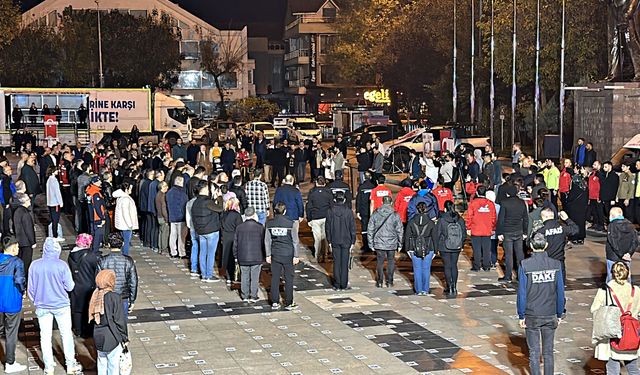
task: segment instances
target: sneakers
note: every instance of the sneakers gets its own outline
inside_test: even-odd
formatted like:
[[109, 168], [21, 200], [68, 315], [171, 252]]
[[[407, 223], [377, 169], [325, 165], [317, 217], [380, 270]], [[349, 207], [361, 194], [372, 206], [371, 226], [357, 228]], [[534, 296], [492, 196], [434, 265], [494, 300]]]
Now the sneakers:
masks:
[[277, 310], [281, 308], [281, 305], [278, 303], [273, 303], [271, 306], [272, 310]]
[[27, 366], [21, 364], [17, 362], [12, 363], [14, 364], [6, 364], [5, 369], [5, 373], [9, 374], [12, 373], [16, 373], [24, 371], [27, 369]]
[[67, 374], [70, 375], [75, 375], [78, 373], [82, 372], [83, 368], [78, 362], [75, 362], [73, 365], [67, 368]]
[[294, 302], [290, 304], [291, 305], [285, 306], [286, 311], [287, 310], [290, 311], [294, 310], [298, 308], [298, 305]]
[[251, 300], [247, 298], [243, 298], [242, 301], [242, 302], [249, 303], [250, 301]]
[[250, 303], [257, 303], [259, 300], [259, 298], [257, 297], [250, 297], [249, 300]]
[[198, 274], [200, 273], [195, 272], [190, 272], [190, 276], [195, 277], [201, 276]]
[[510, 279], [505, 278], [507, 277], [502, 277], [498, 279], [498, 282], [503, 283], [510, 283], [513, 281]]

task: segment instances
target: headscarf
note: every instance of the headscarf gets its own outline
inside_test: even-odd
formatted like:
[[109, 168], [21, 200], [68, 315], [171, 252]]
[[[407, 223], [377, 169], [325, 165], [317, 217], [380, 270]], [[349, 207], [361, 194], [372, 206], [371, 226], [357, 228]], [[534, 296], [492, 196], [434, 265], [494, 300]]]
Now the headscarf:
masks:
[[90, 234], [82, 233], [77, 236], [75, 244], [80, 249], [87, 249], [91, 247], [92, 242], [93, 238]]
[[100, 315], [105, 313], [104, 308], [104, 295], [109, 292], [113, 291], [116, 281], [116, 276], [114, 270], [101, 270], [96, 277], [96, 288], [92, 295], [89, 306], [89, 322], [95, 319], [96, 324], [100, 324]]

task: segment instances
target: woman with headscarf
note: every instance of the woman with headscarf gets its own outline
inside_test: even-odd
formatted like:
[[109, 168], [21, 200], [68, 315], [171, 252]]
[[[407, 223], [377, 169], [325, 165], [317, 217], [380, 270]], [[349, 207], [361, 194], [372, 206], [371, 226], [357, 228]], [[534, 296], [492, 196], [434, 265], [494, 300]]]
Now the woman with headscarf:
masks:
[[90, 251], [93, 237], [89, 234], [81, 233], [76, 238], [76, 245], [71, 251], [68, 258], [68, 262], [75, 285], [74, 289], [70, 293], [70, 297], [72, 316], [72, 327], [73, 331], [76, 336], [87, 337], [91, 337], [90, 327], [87, 313], [89, 301], [95, 288], [95, 281], [98, 259], [97, 255]]
[[230, 284], [235, 281], [235, 260], [233, 254], [233, 245], [235, 232], [238, 225], [242, 224], [243, 220], [240, 212], [240, 204], [238, 199], [232, 196], [224, 205], [224, 211], [221, 218], [222, 224], [222, 267], [225, 271], [227, 284]]
[[570, 219], [578, 225], [579, 229], [578, 234], [569, 238], [570, 241], [575, 244], [583, 244], [586, 236], [586, 224], [587, 208], [589, 200], [588, 193], [587, 177], [589, 173], [587, 169], [582, 167], [578, 173], [571, 176], [571, 186], [566, 198], [566, 207], [563, 207]]
[[128, 343], [128, 335], [121, 296], [113, 291], [116, 283], [116, 276], [113, 270], [101, 270], [95, 278], [97, 288], [93, 293], [89, 306], [89, 321], [95, 321], [94, 332], [93, 336], [97, 352], [97, 366], [99, 375], [119, 375], [120, 371], [120, 355]]

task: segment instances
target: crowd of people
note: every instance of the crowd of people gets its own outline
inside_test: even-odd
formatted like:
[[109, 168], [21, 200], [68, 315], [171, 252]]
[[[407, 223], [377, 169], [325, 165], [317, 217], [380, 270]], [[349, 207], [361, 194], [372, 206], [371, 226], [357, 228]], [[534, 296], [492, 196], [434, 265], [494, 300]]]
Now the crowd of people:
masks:
[[[317, 138], [296, 144], [264, 138], [261, 132], [242, 131], [230, 135], [222, 146], [178, 142], [140, 143], [137, 131], [125, 140], [118, 130], [107, 144], [74, 145], [22, 144], [15, 172], [6, 158], [0, 158], [0, 220], [5, 251], [0, 263], [1, 284], [0, 307], [9, 349], [15, 348], [24, 292], [36, 305], [46, 374], [52, 373], [54, 364], [51, 348], [52, 322], [55, 318], [61, 333], [68, 374], [80, 370], [73, 348], [73, 336], [94, 337], [99, 371], [107, 374], [127, 348], [127, 315], [134, 307], [137, 294], [137, 271], [130, 254], [132, 237], [137, 233], [143, 246], [161, 255], [182, 259], [193, 278], [206, 282], [240, 283], [240, 298], [247, 303], [257, 303], [263, 263], [271, 266], [270, 302], [272, 309], [296, 310], [293, 291], [294, 266], [301, 260], [300, 226], [305, 220], [312, 232], [311, 261], [333, 261], [331, 280], [335, 291], [350, 290], [349, 276], [360, 225], [361, 251], [376, 254], [376, 288], [394, 287], [395, 257], [405, 251], [413, 264], [413, 284], [416, 296], [430, 295], [431, 264], [437, 255], [443, 260], [445, 297], [457, 298], [459, 256], [470, 237], [473, 272], [493, 272], [501, 283], [518, 282], [518, 315], [532, 337], [564, 314], [565, 248], [583, 244], [588, 221], [593, 231], [607, 230], [607, 280], [619, 282], [614, 271], [619, 263], [628, 267], [639, 240], [632, 222], [640, 220], [640, 160], [616, 173], [611, 162], [599, 162], [591, 145], [579, 140], [572, 158], [562, 160], [562, 170], [550, 159], [536, 161], [515, 143], [509, 165], [498, 159], [491, 147], [441, 155], [413, 153], [395, 198], [384, 173], [384, 144], [365, 133], [355, 140], [355, 158], [347, 161], [347, 143], [340, 134], [329, 148]], [[32, 261], [36, 240], [33, 206], [42, 192], [50, 219], [41, 259]], [[60, 260], [63, 215], [71, 221], [78, 237], [66, 263]], [[348, 162], [358, 170], [358, 187], [353, 189], [344, 179]], [[8, 352], [4, 372], [11, 373], [26, 369]], [[542, 331], [543, 356], [554, 345]], [[299, 187], [304, 182], [313, 184], [305, 199]], [[531, 367], [539, 366], [536, 351], [532, 350]], [[284, 299], [280, 299], [280, 280], [284, 279]], [[502, 261], [497, 257], [500, 243], [504, 254]]]

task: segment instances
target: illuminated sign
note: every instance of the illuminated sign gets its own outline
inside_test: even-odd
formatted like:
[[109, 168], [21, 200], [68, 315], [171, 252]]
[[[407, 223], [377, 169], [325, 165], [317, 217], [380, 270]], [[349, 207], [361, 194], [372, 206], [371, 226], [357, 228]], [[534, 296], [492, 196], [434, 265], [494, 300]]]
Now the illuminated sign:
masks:
[[369, 91], [364, 92], [364, 99], [370, 102], [380, 104], [391, 104], [391, 100], [388, 89], [383, 89], [379, 90], [375, 90]]

